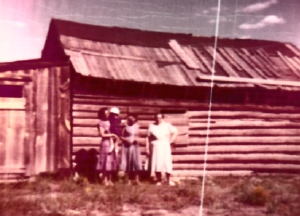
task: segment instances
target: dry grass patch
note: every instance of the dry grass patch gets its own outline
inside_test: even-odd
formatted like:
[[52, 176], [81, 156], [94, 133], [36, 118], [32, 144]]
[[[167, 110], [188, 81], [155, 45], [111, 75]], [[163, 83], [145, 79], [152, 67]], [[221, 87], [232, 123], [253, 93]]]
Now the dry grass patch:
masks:
[[[85, 178], [75, 183], [71, 178], [62, 178], [58, 179], [40, 176], [33, 182], [9, 184], [4, 184], [0, 185], [0, 215], [6, 216], [15, 215], [73, 215], [77, 212], [80, 215], [93, 215], [92, 212], [103, 212], [113, 215], [119, 215], [128, 208], [141, 212], [150, 209], [162, 209], [172, 212], [180, 212], [193, 206], [196, 208], [200, 206], [200, 199], [202, 179], [190, 180], [182, 180], [179, 185], [172, 187], [166, 185], [156, 186], [147, 181], [143, 181], [141, 186], [127, 186], [122, 179], [116, 183], [114, 187], [105, 187], [97, 183], [90, 184]], [[208, 178], [205, 184], [204, 199], [203, 205], [207, 214], [214, 215], [230, 215], [234, 216], [243, 215], [252, 215], [259, 216], [263, 215], [286, 216], [296, 216], [300, 215], [300, 179], [298, 176], [270, 175], [270, 176], [224, 177], [212, 177]]]

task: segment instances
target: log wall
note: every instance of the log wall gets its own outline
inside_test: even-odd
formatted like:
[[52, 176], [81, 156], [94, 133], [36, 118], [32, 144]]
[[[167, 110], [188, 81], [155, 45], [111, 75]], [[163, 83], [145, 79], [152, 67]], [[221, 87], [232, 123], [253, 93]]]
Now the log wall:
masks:
[[142, 149], [143, 161], [145, 161], [145, 139], [148, 126], [153, 121], [155, 113], [161, 109], [170, 110], [186, 110], [186, 114], [178, 114], [169, 120], [179, 129], [180, 135], [176, 141], [173, 151], [173, 159], [174, 175], [183, 176], [198, 176], [202, 174], [204, 163], [205, 144], [207, 133], [209, 133], [208, 145], [207, 168], [208, 172], [218, 175], [231, 174], [247, 174], [254, 171], [263, 172], [300, 172], [300, 107], [274, 107], [266, 106], [213, 104], [211, 115], [210, 128], [207, 132], [208, 122], [208, 105], [194, 101], [150, 100], [134, 98], [127, 98], [91, 95], [76, 93], [73, 95], [72, 114], [72, 126], [73, 158], [80, 149], [99, 149], [100, 138], [96, 127], [98, 122], [97, 117], [97, 111], [102, 107], [118, 106], [121, 112], [121, 117], [125, 118], [128, 113], [136, 113], [139, 117], [140, 133], [139, 141]]

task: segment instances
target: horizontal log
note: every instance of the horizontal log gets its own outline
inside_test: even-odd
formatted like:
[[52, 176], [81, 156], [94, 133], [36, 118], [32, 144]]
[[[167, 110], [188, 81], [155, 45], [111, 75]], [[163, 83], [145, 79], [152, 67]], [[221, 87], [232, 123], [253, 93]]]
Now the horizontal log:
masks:
[[[73, 137], [72, 140], [74, 145], [95, 145], [100, 144], [101, 140], [101, 137]], [[189, 141], [187, 137], [185, 136], [178, 136], [175, 142], [175, 144], [180, 145], [187, 145]], [[136, 140], [143, 145], [145, 145], [146, 140], [145, 138], [137, 137]]]
[[74, 126], [73, 129], [73, 136], [82, 136], [86, 137], [91, 136], [99, 136], [99, 131], [97, 127], [96, 126], [92, 127], [80, 127]]
[[[296, 119], [300, 120], [300, 114], [298, 113], [275, 113], [263, 112], [243, 111], [212, 111], [211, 114], [211, 119], [218, 118], [218, 119], [227, 118], [233, 118], [231, 119], [238, 118], [250, 118], [269, 119], [291, 119], [295, 120]], [[208, 117], [208, 112], [206, 111], [189, 111], [189, 117], [192, 118], [202, 119]]]
[[[253, 152], [260, 153], [295, 153], [299, 154], [300, 152], [300, 145], [275, 145], [277, 146], [271, 145], [220, 145], [222, 146], [214, 145], [212, 146], [208, 145], [208, 154], [223, 153], [255, 153]], [[203, 154], [205, 151], [205, 145], [201, 145], [203, 146], [194, 146], [182, 147], [178, 147], [174, 149], [173, 154], [186, 154], [190, 153], [191, 154]]]
[[[286, 129], [282, 128], [278, 129], [269, 128], [261, 129], [262, 128], [256, 129], [217, 129], [211, 128], [209, 131], [209, 135], [212, 136], [264, 136], [262, 135], [269, 136], [299, 136], [300, 134], [300, 129]], [[190, 136], [206, 136], [207, 134], [207, 128], [200, 130], [190, 130], [189, 133]]]
[[[208, 141], [210, 146], [211, 145], [224, 144], [224, 145], [233, 144], [257, 144], [261, 145], [266, 144], [272, 145], [281, 144], [299, 144], [300, 142], [300, 137], [287, 137], [285, 136], [273, 138], [275, 137], [237, 137], [233, 136], [231, 137], [209, 137]], [[205, 144], [206, 140], [206, 137], [194, 137], [178, 136], [175, 142], [175, 144], [179, 145], [192, 144], [197, 145], [201, 145]], [[96, 144], [100, 143], [101, 138], [99, 137], [73, 137], [73, 144]], [[145, 138], [137, 138], [137, 141], [141, 143], [145, 143]]]
[[206, 176], [247, 176], [252, 174], [253, 172], [248, 170], [232, 171], [233, 170], [223, 171], [207, 171], [203, 172], [203, 170], [173, 170], [172, 175], [174, 177], [200, 177], [205, 175]]
[[[239, 154], [246, 154], [253, 153], [270, 154], [279, 153], [293, 155], [300, 155], [300, 147], [298, 146], [276, 146], [275, 148], [271, 146], [250, 146], [250, 148], [245, 148], [248, 146], [241, 146], [239, 149], [239, 146], [229, 146], [226, 150], [226, 147], [222, 146], [210, 146], [208, 149], [208, 153], [209, 155], [218, 154], [223, 154], [225, 153], [230, 154], [234, 153]], [[198, 155], [204, 155], [205, 151], [205, 147], [203, 145], [201, 148], [189, 147], [172, 148], [172, 154], [175, 156], [190, 156], [187, 154], [190, 154], [193, 158], [193, 155], [197, 154]], [[72, 150], [73, 152], [74, 153], [82, 149], [88, 150], [93, 148], [97, 150], [98, 151], [101, 145], [97, 144], [92, 144], [94, 145], [74, 145]], [[140, 150], [142, 155], [145, 155], [146, 151], [146, 149], [145, 145], [140, 145]], [[119, 147], [121, 151], [121, 146], [119, 146]], [[217, 147], [219, 148], [214, 148]]]
[[135, 98], [113, 97], [102, 96], [86, 95], [75, 94], [73, 102], [75, 103], [88, 104], [109, 105], [115, 105], [132, 106], [153, 107], [172, 108], [177, 109], [181, 107], [184, 108], [191, 108], [204, 109], [204, 110], [208, 108], [208, 104], [202, 104], [198, 102], [194, 101], [189, 101], [167, 100], [159, 100], [155, 99], [151, 100], [147, 100]]
[[97, 145], [88, 145], [84, 146], [80, 145], [73, 145], [72, 150], [72, 154], [75, 154], [79, 151], [83, 149], [87, 151], [92, 150], [90, 149], [95, 149], [98, 154], [99, 152], [100, 146], [99, 144]]
[[91, 118], [98, 119], [98, 112], [96, 111], [73, 111], [72, 114], [73, 117], [76, 118]]
[[[208, 141], [210, 145], [223, 144], [290, 144], [294, 143], [295, 144], [299, 144], [300, 142], [300, 137], [283, 136], [274, 138], [275, 137], [251, 137], [247, 136], [241, 137], [236, 136], [233, 136], [229, 137], [209, 137]], [[189, 137], [189, 143], [192, 144], [205, 144], [206, 140], [206, 137]]]
[[[273, 170], [280, 171], [287, 170], [292, 171], [290, 170], [300, 171], [300, 164], [282, 164], [276, 163], [276, 164], [256, 163], [251, 163], [223, 164], [225, 163], [217, 164], [207, 163], [206, 166], [206, 170], [253, 170], [257, 171], [262, 170]], [[177, 163], [173, 164], [173, 169], [176, 170], [203, 170], [204, 168], [204, 164], [193, 164], [189, 163], [185, 164], [175, 164]]]
[[[88, 126], [84, 127], [80, 126], [74, 126], [73, 129], [73, 136], [82, 136], [86, 137], [93, 136], [99, 136], [99, 132], [97, 127], [95, 126]], [[178, 134], [181, 135], [186, 135], [190, 132], [189, 131], [187, 126], [179, 126], [177, 127], [178, 131]], [[148, 129], [146, 128], [140, 128], [139, 132], [139, 136], [144, 137], [148, 136], [147, 135]]]
[[[190, 149], [191, 148], [186, 146], [188, 145], [182, 145], [180, 146], [176, 145], [174, 146], [176, 147], [172, 148], [173, 154], [183, 154], [192, 153], [190, 154], [202, 153], [203, 155], [204, 151], [204, 147], [200, 147], [203, 149], [201, 149], [197, 147], [193, 147]], [[97, 150], [100, 148], [100, 144], [96, 143], [98, 144], [74, 144], [72, 150], [74, 151], [72, 152], [77, 152], [78, 150], [83, 149], [88, 150], [93, 148]], [[146, 147], [145, 143], [139, 143], [140, 152], [144, 155], [146, 152]], [[121, 143], [119, 147], [121, 150]], [[222, 153], [222, 151], [218, 152], [221, 153]], [[195, 149], [195, 151], [192, 150]], [[203, 150], [203, 151], [199, 151], [202, 150]], [[279, 152], [281, 151], [276, 151]], [[290, 150], [289, 152], [291, 152]]]
[[[259, 145], [255, 146], [251, 145], [247, 146], [229, 145], [231, 146], [208, 146], [208, 154], [219, 154], [230, 153], [228, 154], [235, 153], [240, 153], [244, 154], [251, 153], [261, 153], [265, 154], [270, 153], [284, 153], [298, 155], [300, 154], [300, 146], [298, 145], [286, 145], [270, 146], [272, 145], [265, 146]], [[198, 155], [203, 155], [205, 152], [205, 146], [188, 146], [186, 147], [178, 147], [172, 148], [172, 154], [175, 155], [185, 155], [189, 154], [193, 155], [197, 154]], [[100, 146], [100, 144], [81, 145], [76, 144], [78, 145], [73, 145], [73, 152], [77, 152], [79, 150], [83, 148], [83, 149], [88, 150], [92, 148], [98, 150]], [[140, 144], [139, 146], [142, 154], [145, 154], [146, 150], [145, 144]]]
[[[226, 119], [222, 120], [211, 121], [210, 128], [255, 128], [253, 127], [262, 128], [266, 128], [264, 127], [271, 128], [282, 128], [286, 127], [287, 128], [291, 127], [296, 128], [300, 128], [300, 122], [282, 121], [272, 121], [252, 120], [237, 120]], [[203, 122], [197, 121], [193, 121], [191, 120], [189, 124], [190, 129], [199, 128], [207, 128], [208, 126], [207, 121], [201, 121]]]
[[[97, 111], [101, 108], [103, 107], [107, 107], [112, 106], [112, 103], [107, 103], [95, 104], [91, 103], [77, 102], [76, 98], [75, 100], [74, 98], [74, 102], [72, 108], [72, 109], [78, 111], [87, 111], [85, 110], [92, 111]], [[154, 119], [154, 113], [145, 111], [146, 112], [137, 112], [137, 114], [147, 114], [153, 117]], [[116, 105], [115, 103], [117, 102], [115, 100], [114, 105], [114, 106], [119, 107], [117, 106], [124, 105], [124, 104], [119, 103], [118, 104], [119, 100]], [[156, 105], [154, 104], [150, 107], [156, 107]], [[171, 107], [171, 102], [170, 105]], [[127, 110], [126, 113], [128, 112]]]
[[[299, 155], [294, 155], [275, 153], [260, 153], [238, 154], [233, 154], [229, 153], [227, 154], [208, 154], [207, 157], [207, 161], [210, 162], [223, 162], [221, 163], [231, 162], [229, 163], [240, 161], [238, 162], [256, 161], [261, 163], [264, 162], [274, 162], [274, 161], [282, 163], [299, 163], [300, 159]], [[198, 155], [174, 155], [172, 156], [173, 160], [173, 162], [190, 161], [199, 161], [199, 163], [203, 163], [205, 156], [202, 154]]]
[[101, 139], [101, 137], [74, 137], [72, 138], [73, 142], [73, 145], [98, 145], [96, 144], [100, 145]]
[[[171, 104], [176, 108], [181, 107], [179, 106], [190, 108], [197, 110], [204, 110], [204, 111], [208, 110], [208, 103], [200, 103], [196, 101], [192, 101], [168, 100], [170, 101], [156, 99], [146, 100], [139, 99], [133, 98], [116, 97], [112, 96], [97, 95], [87, 94], [73, 94], [74, 101], [79, 102], [88, 103], [89, 101], [93, 103], [97, 102], [102, 103], [106, 102], [110, 104], [122, 104], [132, 106], [134, 101], [137, 106], [145, 106], [154, 107], [152, 101], [155, 102], [155, 106], [160, 106], [164, 107], [164, 106], [168, 107]], [[300, 108], [291, 106], [273, 106], [263, 105], [245, 104], [241, 105], [237, 104], [220, 104], [212, 103], [212, 110], [217, 111], [233, 110], [248, 111], [267, 111], [277, 113], [287, 112], [290, 113], [300, 113]], [[180, 102], [178, 107], [176, 107], [177, 102]]]
[[[95, 117], [93, 117], [89, 114], [91, 116], [82, 117], [81, 115], [80, 119], [78, 116], [73, 118], [73, 125], [76, 126], [91, 126], [93, 127], [99, 123], [99, 119]], [[181, 127], [181, 130], [186, 131], [187, 133], [189, 125], [188, 121], [182, 121], [179, 119], [180, 120], [176, 120], [172, 121], [172, 124], [177, 127]], [[139, 120], [138, 123], [140, 126], [141, 127], [148, 128], [151, 123], [154, 123], [154, 120], [150, 119], [149, 120]], [[122, 118], [125, 116], [120, 115], [120, 118]], [[148, 116], [144, 116], [144, 119], [146, 117]], [[185, 126], [185, 130], [184, 128]]]
[[[246, 164], [244, 163], [271, 164], [300, 164], [300, 160], [299, 155], [294, 155], [275, 153], [261, 153], [239, 154], [228, 154], [208, 154], [206, 159], [207, 163], [211, 163], [218, 164], [221, 168], [222, 164], [235, 164], [239, 163]], [[172, 158], [174, 164], [182, 163], [197, 164], [203, 164], [205, 158], [203, 154], [199, 155], [173, 155]], [[85, 147], [75, 147], [73, 153], [75, 153], [81, 149], [85, 149], [87, 150], [93, 148], [98, 151], [100, 148], [92, 147], [89, 148]], [[141, 154], [142, 161], [146, 161], [147, 155]]]
[[73, 127], [76, 126], [82, 126], [97, 127], [99, 123], [99, 119], [93, 118], [94, 119], [84, 118], [73, 118]]
[[147, 113], [148, 114], [154, 115], [153, 116], [159, 112], [159, 108], [153, 107], [129, 107], [128, 110], [129, 113], [143, 114]]
[[[238, 120], [236, 119], [223, 119], [213, 120], [212, 118], [210, 125], [211, 128], [223, 128], [230, 127], [228, 128], [240, 127], [244, 128], [255, 127], [261, 128], [266, 127], [271, 127], [275, 128], [284, 127], [300, 127], [300, 120], [299, 122], [291, 120], [292, 121], [277, 120], [273, 121], [269, 121], [249, 119]], [[77, 112], [73, 120], [73, 124], [78, 125], [91, 125], [95, 124], [99, 121], [97, 117], [97, 113], [89, 112], [83, 112], [79, 113]], [[173, 119], [169, 121], [168, 118], [166, 121], [171, 123], [175, 126], [188, 126], [192, 129], [197, 128], [207, 128], [208, 124], [207, 123], [207, 119], [202, 120], [194, 119], [187, 120], [183, 119]], [[139, 116], [138, 124], [143, 127], [148, 127], [150, 123], [154, 123], [153, 119], [146, 115], [142, 116]], [[119, 118], [125, 119], [127, 116], [127, 114], [121, 114]]]
[[[229, 118], [233, 119], [240, 118], [249, 118], [270, 119], [300, 119], [300, 114], [298, 113], [274, 113], [268, 112], [248, 111], [212, 111], [211, 114], [211, 119], [220, 119]], [[81, 115], [85, 116], [88, 112], [96, 112], [105, 105], [82, 104], [74, 103], [72, 107], [73, 109], [73, 113], [77, 116], [81, 116]], [[197, 119], [207, 119], [208, 117], [208, 113], [207, 109], [202, 111], [188, 111], [186, 115], [190, 117], [188, 118]], [[154, 115], [150, 112], [145, 109], [145, 113], [141, 112], [140, 114], [142, 114], [148, 118], [149, 119], [154, 119]], [[120, 107], [121, 114], [129, 113], [128, 112], [126, 107]], [[79, 112], [79, 111], [83, 111], [84, 112]], [[93, 114], [88, 114], [91, 115]]]

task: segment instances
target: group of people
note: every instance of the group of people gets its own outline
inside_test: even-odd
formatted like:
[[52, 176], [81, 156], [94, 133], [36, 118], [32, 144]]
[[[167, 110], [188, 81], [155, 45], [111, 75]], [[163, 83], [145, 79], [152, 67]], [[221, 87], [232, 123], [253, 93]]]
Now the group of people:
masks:
[[[140, 148], [137, 139], [139, 133], [138, 116], [134, 114], [128, 114], [127, 118], [124, 122], [119, 116], [120, 112], [118, 108], [114, 107], [109, 110], [105, 107], [104, 107], [99, 110], [98, 114], [99, 122], [98, 127], [101, 140], [98, 160], [96, 169], [102, 176], [104, 185], [113, 185], [112, 178], [112, 174], [118, 170], [128, 173], [129, 177], [129, 185], [134, 180], [136, 184], [140, 184], [139, 177], [140, 173], [143, 169]], [[155, 121], [149, 125], [146, 140], [146, 153], [148, 157], [148, 166], [146, 169], [151, 172], [151, 176], [156, 176], [156, 184], [161, 186], [162, 178], [162, 172], [166, 173], [167, 183], [170, 185], [174, 185], [170, 178], [172, 171], [172, 162], [171, 145], [175, 140], [177, 136], [177, 129], [171, 124], [165, 121], [163, 113], [157, 113], [155, 116]], [[119, 146], [121, 146], [120, 153], [119, 152]]]

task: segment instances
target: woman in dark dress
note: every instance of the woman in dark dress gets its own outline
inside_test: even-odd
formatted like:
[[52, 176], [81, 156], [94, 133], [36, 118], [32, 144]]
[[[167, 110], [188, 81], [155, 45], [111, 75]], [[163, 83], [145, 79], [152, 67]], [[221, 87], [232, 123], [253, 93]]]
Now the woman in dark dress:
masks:
[[98, 113], [99, 123], [98, 127], [101, 138], [99, 157], [97, 165], [97, 168], [98, 172], [102, 173], [104, 178], [103, 181], [104, 185], [113, 185], [112, 181], [111, 180], [111, 174], [115, 171], [117, 166], [116, 163], [116, 156], [113, 150], [116, 148], [115, 144], [112, 139], [118, 139], [118, 137], [114, 134], [110, 133], [110, 123], [108, 119], [109, 113], [107, 108], [101, 108]]
[[137, 137], [139, 132], [139, 127], [137, 123], [137, 116], [134, 115], [129, 113], [125, 127], [123, 130], [121, 138], [122, 142], [122, 148], [121, 159], [120, 170], [127, 172], [129, 176], [129, 180], [128, 184], [131, 185], [131, 181], [135, 178], [136, 183], [140, 185], [139, 178], [139, 173], [142, 169], [141, 155], [138, 142], [136, 140]]

